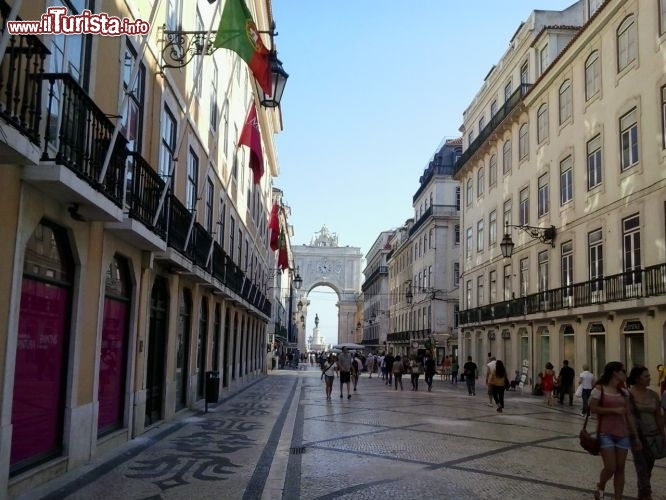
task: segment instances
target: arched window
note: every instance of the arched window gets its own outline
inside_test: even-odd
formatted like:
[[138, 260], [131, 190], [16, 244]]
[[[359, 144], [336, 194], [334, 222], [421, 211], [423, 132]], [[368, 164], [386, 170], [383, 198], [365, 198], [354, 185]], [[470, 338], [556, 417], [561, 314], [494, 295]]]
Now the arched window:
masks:
[[572, 114], [572, 93], [571, 82], [567, 79], [561, 86], [559, 90], [559, 121], [560, 125], [564, 123], [571, 118]]
[[497, 159], [496, 155], [492, 155], [489, 162], [489, 186], [491, 187], [497, 184]]
[[626, 68], [627, 66], [637, 58], [637, 33], [635, 19], [633, 15], [628, 15], [623, 21], [617, 29], [617, 67], [619, 72]]
[[528, 124], [524, 123], [519, 130], [519, 159], [521, 160], [527, 157], [529, 150], [529, 145]]
[[537, 114], [537, 141], [539, 144], [548, 138], [549, 131], [548, 124], [548, 106], [544, 102], [539, 108]]
[[512, 165], [512, 155], [511, 140], [506, 140], [503, 145], [503, 173], [507, 173], [511, 171]]
[[601, 71], [598, 51], [593, 51], [588, 57], [585, 63], [585, 96], [587, 101], [599, 92], [601, 79], [600, 71]]
[[480, 167], [477, 173], [477, 196], [479, 196], [483, 195], [484, 190], [485, 176], [484, 167]]

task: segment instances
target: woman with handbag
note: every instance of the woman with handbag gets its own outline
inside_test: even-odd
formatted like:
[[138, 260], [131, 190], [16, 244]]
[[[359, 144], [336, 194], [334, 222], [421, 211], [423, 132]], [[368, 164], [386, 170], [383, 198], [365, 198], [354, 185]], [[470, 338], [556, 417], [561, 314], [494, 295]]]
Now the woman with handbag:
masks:
[[[616, 361], [606, 364], [603, 374], [599, 379], [590, 396], [590, 412], [596, 414], [599, 421], [598, 425], [599, 433], [598, 437], [603, 465], [593, 497], [598, 500], [603, 498], [606, 484], [612, 477], [614, 488], [614, 499], [620, 500], [623, 494], [625, 479], [625, 464], [628, 451], [632, 446], [631, 440], [636, 436], [635, 426], [629, 410], [628, 393], [623, 387], [626, 381], [626, 369], [621, 362]], [[640, 441], [634, 445], [640, 448]]]
[[496, 360], [495, 367], [491, 373], [489, 383], [492, 390], [492, 395], [496, 405], [497, 405], [496, 411], [502, 414], [504, 407], [504, 393], [508, 384], [507, 373], [504, 365], [501, 360]]
[[331, 400], [331, 396], [333, 383], [336, 373], [338, 369], [337, 360], [333, 354], [329, 354], [328, 359], [323, 363], [322, 368], [322, 374], [321, 378], [325, 379], [325, 388], [326, 400]]
[[643, 366], [635, 366], [631, 371], [627, 380], [630, 386], [630, 396], [632, 413], [637, 425], [638, 435], [641, 444], [640, 448], [632, 447], [632, 452], [637, 476], [638, 496], [639, 500], [648, 500], [652, 498], [650, 479], [655, 460], [659, 458], [663, 458], [666, 453], [666, 432], [659, 398], [657, 394], [648, 388], [651, 378], [649, 370]]

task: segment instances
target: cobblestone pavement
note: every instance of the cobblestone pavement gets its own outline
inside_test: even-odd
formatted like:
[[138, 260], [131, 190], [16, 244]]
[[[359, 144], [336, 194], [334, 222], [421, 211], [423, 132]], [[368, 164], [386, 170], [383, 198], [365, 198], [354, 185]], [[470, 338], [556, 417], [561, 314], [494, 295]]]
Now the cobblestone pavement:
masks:
[[[318, 370], [277, 371], [233, 393], [206, 414], [191, 414], [123, 447], [114, 454], [21, 498], [27, 500], [40, 498], [99, 499], [299, 499], [455, 498], [460, 499], [590, 499], [601, 465], [601, 458], [588, 455], [578, 446], [577, 435], [583, 422], [578, 405], [546, 407], [542, 399], [518, 392], [507, 392], [504, 414], [489, 406], [484, 386], [480, 385], [476, 396], [469, 396], [464, 384], [453, 385], [436, 377], [432, 392], [427, 392], [422, 379], [419, 392], [411, 391], [409, 378], [403, 380], [404, 391], [392, 389], [374, 376], [363, 375], [351, 399], [340, 398], [336, 379], [332, 401], [326, 401]], [[652, 481], [654, 498], [666, 499], [666, 459], [656, 464]], [[636, 480], [632, 459], [627, 460], [625, 498], [636, 498]]]

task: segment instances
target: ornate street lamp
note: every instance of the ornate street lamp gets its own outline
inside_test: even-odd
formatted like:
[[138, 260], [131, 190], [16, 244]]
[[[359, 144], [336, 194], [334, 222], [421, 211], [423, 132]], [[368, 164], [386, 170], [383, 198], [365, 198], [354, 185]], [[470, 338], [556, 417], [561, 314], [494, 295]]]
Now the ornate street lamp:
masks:
[[504, 258], [511, 258], [515, 246], [510, 235], [509, 228], [517, 228], [522, 230], [528, 234], [531, 238], [536, 239], [543, 243], [550, 243], [553, 248], [556, 235], [556, 228], [552, 225], [549, 227], [544, 228], [525, 225], [511, 225], [507, 222], [505, 225], [505, 231], [504, 236], [500, 245], [501, 252]]

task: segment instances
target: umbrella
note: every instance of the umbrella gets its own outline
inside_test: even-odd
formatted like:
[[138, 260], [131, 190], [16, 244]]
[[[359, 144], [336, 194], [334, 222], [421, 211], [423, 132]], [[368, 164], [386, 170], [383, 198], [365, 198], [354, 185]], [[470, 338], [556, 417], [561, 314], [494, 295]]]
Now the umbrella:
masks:
[[352, 343], [342, 343], [332, 346], [336, 349], [341, 349], [345, 347], [349, 350], [362, 350], [366, 347], [363, 345]]

